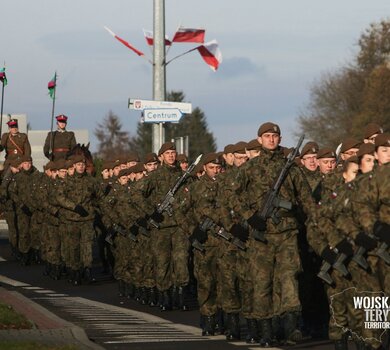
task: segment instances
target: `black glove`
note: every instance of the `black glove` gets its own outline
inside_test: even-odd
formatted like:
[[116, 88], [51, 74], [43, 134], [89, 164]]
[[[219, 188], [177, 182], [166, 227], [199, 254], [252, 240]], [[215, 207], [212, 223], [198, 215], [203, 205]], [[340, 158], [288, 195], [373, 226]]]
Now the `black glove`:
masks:
[[192, 242], [196, 240], [200, 243], [202, 244], [206, 242], [207, 240], [207, 233], [199, 228], [199, 227], [200, 226], [196, 227], [191, 236], [189, 238], [191, 243]]
[[249, 237], [249, 230], [243, 227], [242, 225], [238, 224], [233, 224], [233, 225], [230, 230], [230, 232], [233, 236], [237, 238], [241, 241], [246, 243]]
[[150, 218], [154, 221], [158, 223], [162, 223], [164, 219], [164, 218], [163, 214], [159, 213], [156, 209], [151, 215]]
[[259, 216], [258, 212], [254, 212], [256, 213], [254, 214], [247, 220], [250, 226], [256, 230], [261, 231], [266, 231], [267, 226], [266, 225], [266, 221]]
[[139, 226], [135, 225], [132, 225], [129, 230], [131, 234], [132, 233], [135, 237], [136, 236], [139, 234]]
[[86, 217], [90, 214], [80, 205], [76, 205], [73, 211], [80, 215], [82, 217]]
[[329, 264], [333, 265], [335, 262], [337, 258], [337, 255], [333, 250], [332, 251], [328, 245], [322, 252], [321, 255], [322, 259], [329, 263]]
[[31, 216], [32, 214], [29, 208], [24, 204], [21, 206], [21, 209], [25, 215]]
[[363, 232], [360, 232], [357, 236], [355, 240], [356, 245], [360, 246], [364, 248], [369, 251], [375, 249], [377, 246], [377, 241], [369, 236]]
[[347, 256], [352, 256], [354, 253], [352, 245], [345, 237], [343, 240], [336, 245], [337, 250], [341, 253], [345, 254]]
[[378, 221], [374, 224], [374, 228], [373, 231], [374, 235], [378, 237], [379, 238], [381, 242], [385, 242], [389, 247], [390, 245], [390, 225], [386, 223]]
[[148, 228], [147, 219], [145, 218], [141, 218], [137, 220], [137, 224], [142, 227], [146, 229]]

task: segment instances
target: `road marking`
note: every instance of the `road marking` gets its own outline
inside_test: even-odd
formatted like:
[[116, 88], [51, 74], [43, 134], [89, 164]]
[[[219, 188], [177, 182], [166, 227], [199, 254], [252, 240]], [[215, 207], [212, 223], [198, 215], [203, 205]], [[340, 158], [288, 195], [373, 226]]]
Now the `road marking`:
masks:
[[44, 288], [39, 287], [29, 286], [27, 287], [22, 287], [23, 289], [30, 290], [40, 290]]
[[14, 280], [2, 275], [0, 275], [0, 283], [4, 283], [10, 285], [14, 287], [23, 287], [30, 286], [30, 284], [29, 284]]
[[67, 294], [55, 293], [48, 293], [47, 295], [51, 297], [64, 297], [68, 296]]
[[56, 292], [52, 290], [48, 290], [42, 289], [40, 290], [34, 290], [34, 292], [42, 294], [55, 293], [56, 293]]

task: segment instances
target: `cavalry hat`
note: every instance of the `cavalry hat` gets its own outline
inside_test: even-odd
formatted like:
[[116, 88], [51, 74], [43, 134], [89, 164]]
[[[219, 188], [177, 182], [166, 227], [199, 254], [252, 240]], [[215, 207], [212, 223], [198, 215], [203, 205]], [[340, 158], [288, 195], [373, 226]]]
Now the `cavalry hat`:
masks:
[[143, 163], [139, 163], [129, 168], [128, 169], [129, 174], [132, 173], [139, 173], [145, 171], [144, 165]]
[[151, 152], [152, 153], [147, 153], [144, 158], [144, 162], [145, 164], [154, 162], [158, 162], [159, 160], [156, 154]]
[[229, 144], [225, 146], [224, 149], [223, 153], [225, 154], [232, 153], [233, 153], [232, 149], [234, 146], [233, 144]]
[[67, 123], [68, 117], [62, 114], [57, 116], [56, 115], [56, 120], [59, 122]]
[[12, 167], [17, 168], [19, 167], [22, 162], [21, 157], [19, 157], [14, 159], [13, 159], [9, 161], [9, 163]]
[[246, 150], [261, 150], [261, 146], [257, 139], [252, 139], [254, 140], [249, 141], [246, 146]]
[[364, 136], [365, 140], [366, 139], [370, 138], [372, 135], [378, 134], [382, 134], [383, 132], [383, 130], [381, 126], [375, 123], [371, 123], [367, 124], [367, 125], [365, 129]]
[[108, 169], [112, 169], [114, 167], [115, 163], [114, 161], [107, 160], [103, 162], [102, 165], [102, 170]]
[[259, 127], [258, 132], [258, 136], [260, 136], [265, 133], [269, 132], [270, 133], [276, 133], [280, 135], [281, 133], [279, 126], [277, 124], [270, 122], [266, 122]]
[[352, 148], [359, 148], [361, 144], [361, 141], [358, 140], [353, 138], [348, 138], [344, 140], [343, 140], [341, 148], [341, 153], [343, 153], [347, 151]]
[[139, 162], [140, 160], [139, 156], [137, 152], [130, 152], [130, 153], [126, 159], [127, 159], [127, 162]]
[[66, 160], [64, 159], [60, 159], [56, 161], [55, 162], [58, 170], [63, 169], [68, 169], [66, 162]]
[[336, 153], [332, 150], [334, 149], [328, 148], [323, 148], [319, 150], [317, 154], [317, 159], [326, 158], [336, 158]]
[[231, 151], [231, 153], [237, 153], [244, 154], [246, 153], [245, 148], [246, 150], [247, 143], [243, 141], [240, 141], [238, 142], [232, 146]]
[[130, 174], [129, 169], [124, 169], [120, 170], [120, 171], [118, 175], [118, 178], [125, 176], [128, 176]]
[[182, 162], [187, 162], [188, 164], [188, 159], [186, 155], [184, 154], [179, 154], [177, 157], [177, 161]]
[[389, 147], [390, 147], [390, 134], [388, 133], [383, 133], [379, 135], [375, 138], [375, 146], [376, 148], [380, 146]]
[[18, 127], [18, 120], [16, 119], [10, 119], [7, 123], [7, 124], [10, 128], [14, 127]]
[[307, 142], [304, 147], [303, 147], [301, 152], [300, 155], [301, 158], [306, 155], [309, 154], [317, 154], [319, 150], [319, 147], [317, 143], [312, 141], [308, 142]]
[[202, 159], [201, 163], [204, 165], [209, 164], [207, 163], [221, 164], [221, 160], [218, 153], [213, 152], [205, 155]]
[[75, 164], [79, 162], [85, 162], [85, 157], [82, 155], [75, 155], [75, 156], [71, 158], [73, 159], [71, 159], [73, 164]]
[[375, 145], [371, 143], [363, 143], [360, 147], [358, 152], [357, 153], [357, 157], [361, 157], [366, 154], [373, 154], [375, 151]]
[[28, 155], [22, 155], [20, 158], [21, 163], [24, 162], [30, 162], [32, 161], [32, 157]]

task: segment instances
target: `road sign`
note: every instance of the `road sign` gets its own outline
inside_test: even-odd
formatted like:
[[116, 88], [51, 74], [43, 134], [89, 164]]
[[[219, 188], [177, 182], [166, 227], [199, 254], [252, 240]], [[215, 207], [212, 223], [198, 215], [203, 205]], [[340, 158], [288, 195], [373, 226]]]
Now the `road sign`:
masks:
[[182, 113], [178, 108], [148, 108], [143, 110], [143, 119], [145, 123], [153, 123], [174, 122], [179, 122], [183, 114]]
[[181, 111], [183, 113], [191, 113], [192, 111], [192, 104], [190, 103], [164, 101], [144, 100], [138, 99], [129, 99], [128, 104], [128, 108], [131, 109], [137, 110], [154, 109], [177, 109]]

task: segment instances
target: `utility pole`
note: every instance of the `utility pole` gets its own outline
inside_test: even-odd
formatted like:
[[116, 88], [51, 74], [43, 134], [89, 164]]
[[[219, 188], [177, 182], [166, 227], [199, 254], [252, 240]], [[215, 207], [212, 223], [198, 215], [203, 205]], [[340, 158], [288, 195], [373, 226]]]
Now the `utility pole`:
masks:
[[[158, 101], [165, 101], [166, 95], [166, 85], [165, 52], [165, 0], [154, 0], [154, 12], [153, 45], [153, 100]], [[152, 144], [153, 152], [157, 153], [164, 141], [165, 136], [163, 123], [154, 123], [152, 131]]]

